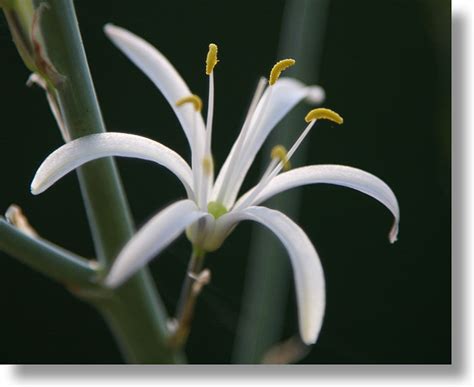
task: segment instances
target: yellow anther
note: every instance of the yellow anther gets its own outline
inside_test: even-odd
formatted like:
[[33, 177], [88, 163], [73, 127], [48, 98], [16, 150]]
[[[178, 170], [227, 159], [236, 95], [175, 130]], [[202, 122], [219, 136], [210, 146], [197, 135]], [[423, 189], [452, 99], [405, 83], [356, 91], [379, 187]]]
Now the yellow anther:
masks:
[[187, 103], [192, 103], [196, 111], [200, 112], [202, 108], [202, 101], [200, 97], [196, 95], [192, 95], [182, 98], [177, 101], [176, 102], [176, 106], [181, 106]]
[[218, 48], [216, 44], [212, 43], [210, 44], [209, 45], [209, 50], [206, 59], [206, 74], [209, 75], [212, 73], [215, 66], [219, 61], [217, 58], [217, 54]]
[[269, 81], [269, 85], [273, 85], [277, 81], [280, 76], [282, 71], [286, 70], [289, 67], [294, 65], [296, 60], [292, 59], [283, 59], [276, 63], [273, 67], [270, 73]]
[[305, 120], [308, 123], [314, 120], [320, 119], [324, 119], [332, 121], [338, 124], [342, 124], [343, 122], [343, 118], [337, 113], [329, 109], [325, 108], [317, 108], [312, 110], [306, 115]]
[[214, 166], [213, 161], [213, 159], [211, 155], [207, 155], [203, 158], [202, 163], [202, 165], [204, 172], [207, 176], [210, 176], [212, 174]]
[[283, 169], [286, 171], [290, 169], [291, 168], [291, 164], [287, 156], [287, 151], [285, 147], [281, 145], [274, 146], [271, 152], [271, 158], [274, 159], [279, 159], [283, 164]]

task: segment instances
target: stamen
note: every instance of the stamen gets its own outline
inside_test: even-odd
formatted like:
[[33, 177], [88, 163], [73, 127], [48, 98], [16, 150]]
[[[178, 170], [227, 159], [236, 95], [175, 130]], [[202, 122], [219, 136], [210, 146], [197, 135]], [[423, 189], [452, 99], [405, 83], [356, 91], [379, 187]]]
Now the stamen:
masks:
[[212, 72], [209, 77], [209, 84], [208, 105], [208, 109], [206, 119], [206, 129], [205, 150], [206, 154], [211, 152], [212, 129], [213, 125], [214, 96], [214, 75]]
[[343, 122], [343, 118], [337, 113], [329, 109], [325, 108], [317, 108], [312, 110], [306, 115], [305, 120], [308, 123], [314, 120], [320, 119], [324, 119], [332, 121], [338, 124], [342, 124]]
[[286, 70], [289, 67], [294, 65], [296, 60], [288, 58], [290, 59], [285, 59], [281, 60], [274, 65], [270, 73], [269, 81], [269, 85], [273, 85], [277, 81], [280, 76], [282, 71]]
[[[270, 86], [274, 85], [279, 78], [282, 72], [289, 67], [294, 65], [297, 62], [293, 59], [290, 58], [281, 60], [274, 65], [270, 73], [268, 82]], [[270, 103], [272, 95], [272, 87], [269, 87], [266, 95], [262, 97], [262, 105], [259, 114], [253, 127], [258, 128], [263, 119], [266, 110]], [[257, 134], [257, 131], [253, 131], [253, 133], [250, 133], [247, 144], [252, 142]]]
[[283, 170], [287, 171], [291, 168], [291, 164], [287, 156], [288, 154], [286, 148], [282, 145], [277, 145], [272, 149], [271, 154], [271, 158], [274, 159], [278, 159], [283, 165]]
[[210, 44], [209, 45], [209, 50], [206, 59], [206, 74], [209, 75], [212, 73], [215, 66], [219, 61], [217, 58], [217, 53], [218, 49], [216, 44], [212, 43]]
[[211, 155], [207, 155], [203, 158], [202, 163], [203, 171], [205, 175], [210, 176], [211, 176], [214, 168], [213, 159]]
[[327, 119], [340, 124], [344, 121], [341, 116], [331, 110], [323, 108], [318, 108], [309, 112], [306, 117], [308, 125], [287, 153], [286, 150], [283, 146], [279, 145], [273, 148], [271, 154], [272, 160], [266, 170], [260, 181], [245, 199], [234, 207], [235, 210], [251, 205], [254, 200], [267, 184], [280, 172], [282, 168], [285, 169], [285, 167], [295, 152], [314, 125], [318, 119]]
[[312, 120], [307, 126], [304, 130], [290, 149], [287, 155], [288, 159], [291, 159], [292, 156], [305, 138], [312, 128], [316, 122], [316, 120]]
[[[281, 73], [289, 67], [294, 65], [297, 62], [293, 59], [290, 58], [281, 60], [274, 65], [270, 73], [269, 80], [268, 79], [269, 86], [268, 91], [266, 95], [262, 97], [262, 103], [260, 111], [252, 128], [259, 128], [264, 116], [265, 116], [265, 112], [270, 103], [273, 88], [272, 87], [280, 77]], [[258, 130], [253, 130], [249, 135], [246, 140], [246, 144], [251, 144], [255, 139], [258, 133]], [[273, 163], [273, 160], [269, 167], [272, 166], [273, 168], [278, 167], [278, 163]], [[243, 158], [248, 157], [247, 152], [244, 151], [242, 156]], [[283, 162], [281, 166], [289, 167], [289, 164]], [[270, 174], [272, 170], [268, 169], [268, 174]], [[264, 176], [265, 180], [267, 176], [265, 172]]]
[[218, 62], [217, 55], [217, 45], [211, 43], [209, 46], [209, 50], [206, 59], [206, 73], [209, 77], [208, 109], [206, 123], [206, 134], [204, 146], [204, 157], [202, 160], [202, 172], [200, 177], [199, 190], [199, 201], [201, 209], [206, 210], [207, 201], [213, 184], [214, 176], [214, 169], [213, 160], [211, 154], [212, 127], [213, 121], [214, 97], [214, 78], [213, 69]]
[[181, 106], [187, 103], [192, 103], [194, 107], [197, 112], [200, 112], [202, 108], [202, 101], [200, 97], [194, 94], [191, 95], [186, 97], [181, 98], [177, 101], [176, 102], [176, 106], [180, 107]]
[[200, 182], [200, 174], [201, 174], [199, 166], [199, 161], [197, 149], [198, 149], [198, 136], [197, 129], [196, 124], [197, 126], [197, 120], [200, 113], [199, 111], [195, 111], [193, 115], [192, 126], [192, 149], [197, 150], [192, 152], [191, 153], [191, 158], [193, 177], [193, 183], [195, 199], [198, 200], [198, 197], [200, 190], [199, 186]]

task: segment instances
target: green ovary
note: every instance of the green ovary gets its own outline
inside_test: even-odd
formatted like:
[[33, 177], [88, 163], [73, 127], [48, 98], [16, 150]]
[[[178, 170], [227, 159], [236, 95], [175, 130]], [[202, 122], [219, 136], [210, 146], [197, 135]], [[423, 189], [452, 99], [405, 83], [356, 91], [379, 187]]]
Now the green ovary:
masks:
[[224, 215], [228, 212], [227, 208], [219, 202], [212, 201], [208, 203], [208, 212], [216, 219]]

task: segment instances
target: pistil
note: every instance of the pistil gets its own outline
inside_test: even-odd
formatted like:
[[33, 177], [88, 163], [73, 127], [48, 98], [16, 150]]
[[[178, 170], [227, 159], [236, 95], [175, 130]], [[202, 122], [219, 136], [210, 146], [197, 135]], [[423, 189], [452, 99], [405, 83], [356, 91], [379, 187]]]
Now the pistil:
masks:
[[212, 43], [209, 46], [209, 50], [206, 59], [206, 73], [209, 77], [208, 109], [206, 123], [206, 134], [204, 152], [202, 163], [201, 174], [199, 186], [199, 205], [201, 209], [206, 210], [207, 208], [207, 204], [214, 178], [214, 167], [211, 149], [214, 103], [214, 77], [213, 73], [215, 65], [218, 63], [217, 55], [218, 49], [216, 44]]

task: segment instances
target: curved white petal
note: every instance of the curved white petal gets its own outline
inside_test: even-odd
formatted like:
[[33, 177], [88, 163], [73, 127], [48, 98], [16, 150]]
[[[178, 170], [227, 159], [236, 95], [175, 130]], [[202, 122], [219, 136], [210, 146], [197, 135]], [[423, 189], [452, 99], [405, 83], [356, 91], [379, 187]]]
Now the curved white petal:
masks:
[[216, 228], [222, 218], [221, 226], [227, 229], [237, 222], [244, 220], [252, 220], [260, 223], [270, 229], [281, 241], [287, 250], [292, 264], [294, 275], [298, 307], [300, 333], [303, 340], [307, 345], [315, 343], [322, 325], [325, 307], [325, 283], [323, 270], [317, 253], [309, 238], [299, 226], [281, 212], [262, 207], [249, 207], [241, 211], [232, 212], [219, 218]]
[[190, 197], [194, 196], [192, 189], [192, 172], [185, 160], [175, 152], [162, 144], [144, 137], [123, 133], [102, 133], [82, 137], [65, 144], [50, 154], [38, 169], [31, 185], [32, 194], [40, 194], [69, 172], [83, 164], [95, 159], [110, 156], [119, 156], [137, 158], [153, 161], [167, 168], [180, 179]]
[[[256, 205], [281, 192], [298, 186], [310, 184], [325, 183], [338, 185], [348, 187], [357, 190], [374, 198], [387, 207], [392, 213], [395, 219], [389, 234], [389, 239], [392, 244], [397, 240], [398, 229], [400, 214], [398, 202], [394, 193], [387, 184], [377, 177], [365, 171], [353, 167], [338, 165], [311, 165], [288, 171], [276, 176], [269, 183], [257, 196], [253, 201], [251, 205]], [[243, 195], [236, 204], [237, 207], [252, 190]]]
[[[194, 125], [193, 116], [195, 113], [193, 108], [190, 103], [180, 107], [175, 106], [177, 101], [192, 94], [190, 90], [182, 78], [166, 57], [162, 54], [154, 47], [143, 39], [123, 28], [108, 23], [104, 28], [105, 33], [112, 41], [133, 63], [139, 67], [158, 88], [170, 104], [179, 120], [192, 150], [193, 146], [193, 129]], [[202, 146], [204, 137], [204, 123], [201, 115], [199, 113], [196, 125], [198, 144]]]
[[[238, 167], [235, 171], [235, 173], [227, 187], [223, 187], [224, 177], [230, 168], [229, 164], [232, 156], [235, 151], [235, 144], [229, 154], [216, 180], [213, 192], [213, 200], [215, 200], [222, 189], [226, 190], [226, 194], [222, 204], [227, 208], [231, 208], [234, 203], [245, 176], [263, 143], [269, 134], [279, 121], [298, 103], [305, 98], [310, 98], [313, 102], [318, 94], [317, 89], [322, 99], [323, 95], [319, 87], [308, 87], [296, 79], [288, 78], [280, 78], [271, 89], [271, 95], [269, 95], [271, 88], [267, 88], [258, 105], [247, 132], [248, 134], [245, 144], [242, 148], [242, 154], [236, 157]], [[264, 102], [269, 97], [268, 103]], [[242, 132], [240, 136], [245, 135]], [[302, 119], [302, 127], [304, 122]]]
[[110, 287], [117, 287], [127, 279], [170, 244], [174, 240], [190, 225], [199, 219], [210, 215], [199, 210], [193, 201], [187, 199], [174, 203], [167, 207], [156, 215], [141, 228], [129, 241], [123, 248], [114, 263], [104, 283]]

